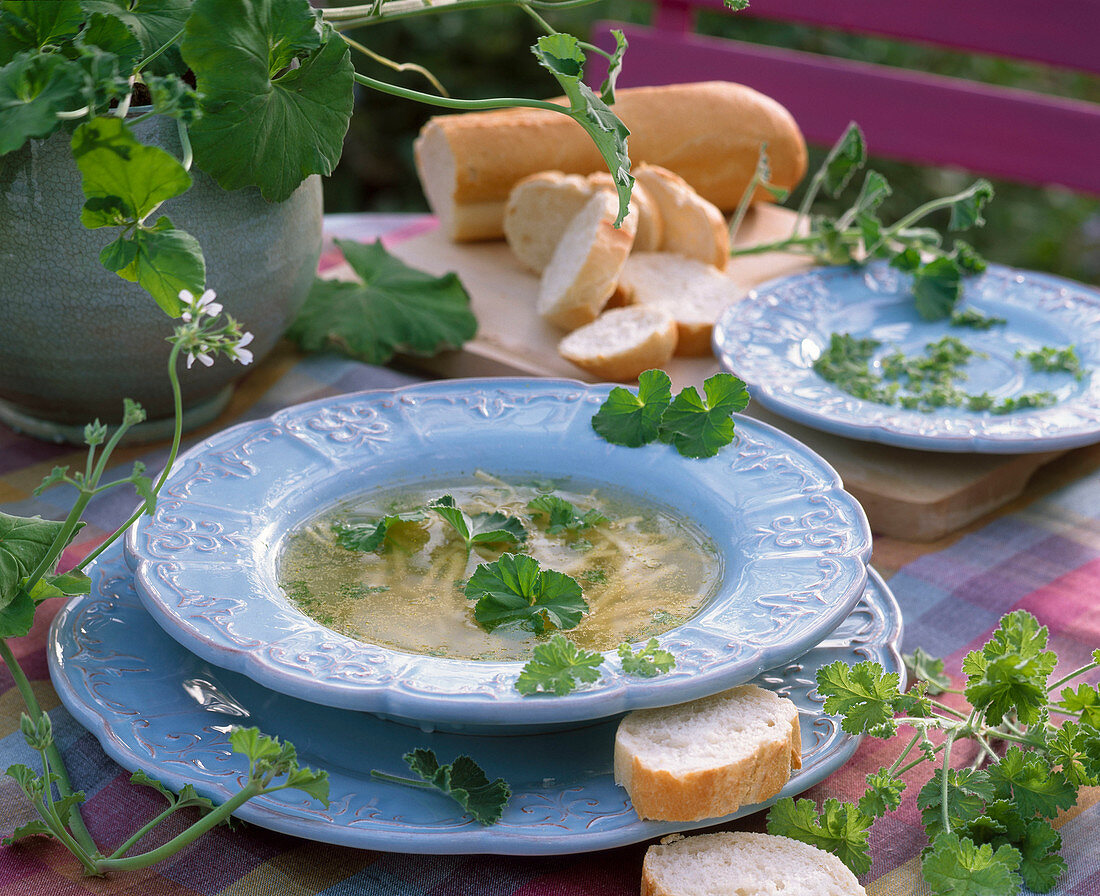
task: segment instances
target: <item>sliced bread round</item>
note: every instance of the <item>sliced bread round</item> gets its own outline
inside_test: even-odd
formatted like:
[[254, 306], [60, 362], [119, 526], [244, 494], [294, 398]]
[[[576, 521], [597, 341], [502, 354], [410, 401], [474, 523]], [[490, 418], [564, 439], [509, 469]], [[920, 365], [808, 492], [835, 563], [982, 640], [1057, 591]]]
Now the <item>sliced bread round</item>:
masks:
[[756, 685], [743, 685], [707, 698], [673, 706], [631, 712], [618, 724], [614, 753], [614, 779], [628, 791], [636, 813], [643, 819], [685, 821], [722, 817], [736, 812], [741, 806], [756, 804], [777, 794], [789, 779], [791, 767], [801, 768], [801, 740], [797, 707], [792, 702]]
[[717, 207], [703, 198], [680, 176], [660, 166], [641, 164], [631, 170], [637, 181], [643, 186], [655, 202], [664, 226], [664, 232], [660, 250], [688, 256], [724, 269], [729, 255], [730, 246], [726, 221]]
[[785, 837], [749, 832], [725, 832], [685, 837], [676, 834], [649, 848], [644, 859], [641, 896], [867, 896], [854, 874], [836, 856], [817, 847]]
[[[540, 273], [546, 268], [567, 227], [597, 190], [615, 192], [614, 181], [608, 171], [598, 172], [585, 177], [565, 174], [559, 171], [546, 171], [531, 175], [519, 181], [510, 193], [505, 207], [502, 225], [506, 241], [518, 260], [531, 270]], [[635, 231], [634, 250], [648, 251], [657, 249], [663, 237], [663, 227], [656, 205], [643, 186], [635, 184], [630, 203], [630, 215]]]
[[505, 208], [502, 226], [507, 243], [518, 260], [533, 271], [541, 273], [550, 261], [559, 241], [570, 223], [593, 195], [594, 189], [588, 179], [580, 175], [568, 175], [558, 171], [546, 171], [531, 175], [519, 181], [510, 193]]
[[661, 252], [634, 252], [628, 259], [619, 278], [616, 294], [624, 304], [637, 304], [666, 310], [676, 319], [678, 329], [677, 356], [703, 356], [711, 354], [713, 325], [725, 309], [745, 295], [745, 291], [712, 265], [683, 255]]
[[563, 357], [601, 379], [621, 381], [633, 381], [645, 370], [665, 365], [672, 356], [676, 345], [677, 331], [676, 324], [671, 315], [659, 309], [639, 307], [630, 307], [607, 310], [594, 321], [570, 333], [559, 343], [559, 352]]
[[[630, 215], [636, 215], [636, 233], [632, 251], [655, 251], [660, 248], [664, 237], [664, 225], [656, 203], [644, 185], [635, 181], [631, 194]], [[609, 171], [599, 171], [588, 175], [587, 179], [594, 187], [616, 192], [615, 183]]]
[[631, 250], [635, 231], [632, 216], [628, 215], [618, 229], [614, 225], [618, 208], [617, 196], [605, 191], [597, 191], [571, 221], [558, 243], [550, 262], [542, 273], [536, 307], [539, 314], [550, 323], [565, 329], [574, 329], [595, 319], [613, 292], [620, 272]]

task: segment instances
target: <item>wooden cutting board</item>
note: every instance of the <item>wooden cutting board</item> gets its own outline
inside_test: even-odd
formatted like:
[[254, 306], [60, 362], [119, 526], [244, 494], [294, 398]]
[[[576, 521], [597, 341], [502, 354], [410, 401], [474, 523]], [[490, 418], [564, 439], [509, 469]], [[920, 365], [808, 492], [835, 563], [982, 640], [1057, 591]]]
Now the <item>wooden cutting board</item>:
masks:
[[[965, 455], [915, 451], [829, 435], [785, 420], [751, 405], [748, 413], [795, 436], [827, 459], [838, 471], [848, 489], [864, 504], [874, 532], [912, 541], [933, 541], [970, 523], [1018, 496], [1034, 471], [1063, 452], [1021, 455]], [[431, 359], [415, 359], [414, 364], [446, 377], [523, 375], [568, 377], [591, 381], [588, 374], [558, 356], [556, 348], [561, 332], [543, 322], [534, 312], [538, 277], [520, 266], [504, 242], [454, 244], [433, 229], [408, 239], [390, 242], [389, 250], [412, 266], [436, 275], [456, 271], [469, 294], [480, 329], [476, 338], [458, 351], [448, 352]], [[735, 286], [745, 290], [766, 281], [807, 269], [811, 264], [801, 257], [774, 253], [731, 260], [727, 274]], [[794, 215], [789, 210], [764, 205], [749, 211], [738, 241], [757, 242], [779, 238], [790, 232]], [[699, 384], [719, 368], [715, 358], [675, 359], [667, 368], [676, 388]]]

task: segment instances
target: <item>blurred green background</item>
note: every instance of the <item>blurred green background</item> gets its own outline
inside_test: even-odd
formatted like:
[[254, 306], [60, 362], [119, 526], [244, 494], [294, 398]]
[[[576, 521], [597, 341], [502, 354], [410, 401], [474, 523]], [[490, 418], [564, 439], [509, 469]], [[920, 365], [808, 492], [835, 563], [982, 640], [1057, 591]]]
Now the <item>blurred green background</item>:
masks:
[[[431, 71], [455, 97], [525, 96], [544, 97], [558, 93], [556, 82], [537, 64], [529, 49], [541, 32], [533, 20], [516, 7], [490, 8], [423, 16], [361, 28], [352, 35], [376, 53], [397, 63], [416, 63]], [[986, 213], [987, 225], [966, 237], [992, 261], [1056, 273], [1094, 284], [1100, 283], [1100, 200], [1050, 188], [1036, 188], [994, 181], [997, 193]], [[718, 11], [700, 18], [699, 31], [738, 39], [960, 77], [1100, 102], [1100, 78], [965, 53], [940, 51], [820, 29], [765, 22]], [[341, 164], [325, 186], [326, 211], [427, 211], [412, 162], [412, 139], [434, 109], [361, 88]], [[873, 158], [871, 165], [886, 175], [895, 191], [881, 212], [890, 221], [926, 200], [964, 187], [974, 176], [959, 171], [916, 166]], [[547, 16], [553, 26], [584, 38], [597, 18], [647, 23], [650, 6], [630, 0], [608, 0]], [[364, 74], [416, 89], [431, 90], [426, 79], [415, 71], [395, 72], [357, 53], [354, 64]], [[824, 150], [811, 147], [811, 172], [820, 161]]]

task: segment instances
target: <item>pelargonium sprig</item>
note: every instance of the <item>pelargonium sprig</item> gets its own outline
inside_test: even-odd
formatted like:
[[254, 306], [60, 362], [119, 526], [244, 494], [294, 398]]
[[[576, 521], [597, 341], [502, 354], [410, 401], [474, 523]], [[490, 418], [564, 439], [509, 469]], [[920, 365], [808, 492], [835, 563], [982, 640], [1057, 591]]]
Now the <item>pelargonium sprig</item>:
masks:
[[[1100, 667], [1100, 649], [1087, 664], [1050, 683], [1057, 657], [1047, 647], [1047, 629], [1028, 613], [1018, 610], [1005, 616], [987, 644], [964, 657], [965, 690], [949, 688], [940, 661], [918, 650], [912, 663], [918, 682], [907, 694], [897, 691], [897, 677], [871, 662], [849, 668], [839, 661], [818, 671], [817, 682], [827, 710], [841, 715], [846, 732], [889, 738], [900, 725], [916, 729], [893, 763], [867, 776], [867, 793], [855, 804], [829, 801], [820, 812], [811, 800], [780, 800], [769, 816], [767, 830], [833, 850], [858, 874], [871, 868], [867, 833], [876, 819], [900, 807], [906, 772], [927, 762], [936, 769], [915, 798], [930, 843], [922, 857], [922, 874], [935, 896], [964, 892], [976, 896], [1012, 896], [1024, 885], [1036, 892], [1050, 892], [1067, 866], [1059, 854], [1062, 842], [1052, 822], [1059, 812], [1075, 805], [1080, 787], [1100, 784], [1100, 730], [1089, 708], [1100, 705], [1100, 693], [1095, 682], [1082, 679]], [[964, 741], [977, 748], [970, 765], [956, 768], [950, 760]], [[970, 706], [962, 710], [932, 698], [933, 689], [967, 697]]]
[[254, 339], [252, 332], [243, 331], [239, 322], [228, 313], [223, 321], [218, 320], [224, 307], [215, 301], [216, 293], [208, 288], [197, 298], [189, 290], [180, 290], [179, 297], [183, 310], [180, 316], [183, 323], [176, 327], [170, 340], [178, 345], [186, 355], [186, 365], [189, 370], [196, 360], [206, 367], [212, 366], [217, 355], [221, 354], [235, 362], [247, 365], [253, 360], [253, 353], [245, 347]]

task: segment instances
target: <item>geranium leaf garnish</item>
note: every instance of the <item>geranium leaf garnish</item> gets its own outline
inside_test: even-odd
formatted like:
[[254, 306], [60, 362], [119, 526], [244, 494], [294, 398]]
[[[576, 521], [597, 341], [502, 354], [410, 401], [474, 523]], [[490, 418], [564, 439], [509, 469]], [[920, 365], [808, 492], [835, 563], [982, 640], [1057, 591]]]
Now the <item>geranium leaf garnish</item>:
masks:
[[621, 644], [618, 649], [618, 653], [623, 671], [627, 673], [638, 677], [649, 678], [672, 671], [676, 664], [674, 655], [670, 652], [661, 648], [656, 638], [650, 638], [648, 642], [635, 653], [629, 644]]
[[731, 414], [744, 410], [750, 399], [743, 382], [732, 374], [718, 373], [704, 381], [705, 403], [694, 387], [687, 387], [679, 393], [662, 415], [660, 427], [660, 439], [673, 445], [684, 456], [698, 458], [714, 456], [723, 447], [733, 441], [735, 426]]
[[604, 660], [602, 654], [581, 649], [561, 634], [555, 634], [549, 641], [534, 646], [532, 658], [525, 664], [514, 687], [525, 697], [539, 692], [562, 696], [573, 691], [579, 683], [592, 683], [600, 677], [599, 668]]
[[468, 514], [457, 506], [452, 496], [445, 495], [429, 503], [428, 508], [444, 519], [464, 541], [468, 548], [476, 544], [508, 543], [515, 544], [522, 543], [526, 538], [526, 531], [522, 523], [518, 518], [508, 516], [498, 511]]
[[405, 762], [413, 772], [420, 776], [420, 780], [410, 779], [373, 770], [372, 776], [381, 780], [417, 787], [431, 787], [454, 800], [479, 823], [488, 826], [498, 822], [511, 795], [511, 789], [502, 777], [492, 781], [475, 761], [466, 755], [460, 755], [449, 764], [441, 765], [432, 749], [418, 748], [404, 755]]
[[503, 624], [518, 624], [539, 634], [551, 627], [564, 630], [574, 628], [588, 609], [580, 585], [571, 577], [560, 572], [541, 569], [537, 560], [527, 556], [505, 553], [494, 563], [480, 564], [465, 586], [466, 599], [477, 600], [474, 612], [476, 621], [489, 631]]
[[367, 552], [379, 552], [385, 545], [393, 528], [402, 523], [412, 523], [425, 520], [425, 515], [423, 511], [414, 510], [406, 513], [388, 514], [376, 521], [361, 525], [355, 525], [338, 523], [333, 526], [333, 530], [337, 537], [337, 543], [346, 549]]
[[614, 387], [592, 420], [593, 429], [608, 442], [629, 447], [639, 447], [657, 439], [660, 429], [661, 418], [671, 401], [671, 380], [665, 372], [660, 370], [648, 370], [639, 375], [639, 386], [636, 394], [622, 387]]
[[527, 507], [547, 519], [547, 532], [552, 535], [564, 532], [575, 533], [587, 530], [591, 527], [608, 523], [609, 519], [597, 509], [591, 508], [581, 515], [572, 503], [556, 495], [542, 495], [528, 502]]

